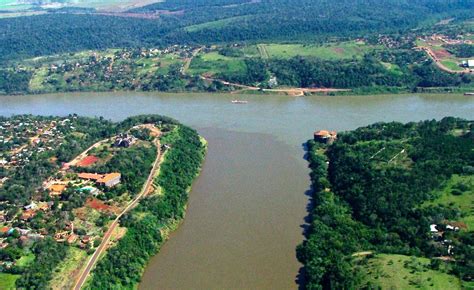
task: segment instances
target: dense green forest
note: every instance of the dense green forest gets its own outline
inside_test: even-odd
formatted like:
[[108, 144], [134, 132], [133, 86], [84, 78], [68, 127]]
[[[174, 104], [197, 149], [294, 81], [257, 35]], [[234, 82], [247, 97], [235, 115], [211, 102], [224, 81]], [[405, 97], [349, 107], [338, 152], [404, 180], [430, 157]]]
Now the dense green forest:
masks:
[[451, 53], [458, 57], [467, 58], [474, 57], [474, 45], [466, 44], [462, 44], [460, 45], [449, 45], [447, 48]]
[[[162, 143], [171, 147], [165, 154], [165, 160], [161, 166], [160, 174], [154, 182], [161, 187], [161, 195], [153, 195], [141, 201], [139, 206], [121, 220], [121, 224], [128, 229], [126, 235], [119, 241], [117, 245], [108, 251], [106, 255], [98, 264], [94, 270], [88, 289], [104, 289], [112, 287], [131, 288], [136, 286], [140, 280], [145, 264], [159, 249], [165, 238], [163, 235], [167, 228], [172, 227], [184, 217], [185, 206], [188, 198], [188, 191], [195, 177], [199, 172], [205, 153], [205, 148], [196, 131], [182, 125], [177, 125], [162, 138]], [[163, 119], [157, 119], [150, 116], [142, 116], [141, 119], [157, 122]], [[125, 123], [134, 123], [137, 119], [128, 119]]]
[[[368, 275], [357, 266], [359, 256], [356, 252], [398, 254], [432, 258], [432, 268], [438, 269], [440, 263], [437, 257], [447, 256], [446, 271], [467, 283], [474, 279], [473, 255], [474, 231], [459, 221], [472, 216], [472, 212], [465, 212], [450, 204], [430, 204], [439, 197], [436, 191], [455, 175], [468, 180], [474, 173], [474, 147], [473, 122], [452, 118], [445, 118], [440, 121], [428, 121], [417, 123], [380, 123], [341, 134], [338, 140], [330, 146], [313, 141], [308, 142], [308, 156], [313, 186], [311, 220], [306, 241], [297, 248], [298, 259], [304, 264], [304, 283], [307, 289], [345, 289], [377, 286], [364, 284]], [[456, 191], [447, 194], [461, 196], [467, 203], [471, 198], [468, 190], [470, 182], [456, 184]], [[445, 230], [444, 236], [440, 238], [430, 233], [430, 223]], [[451, 231], [447, 228], [452, 224], [461, 225], [461, 231]]]
[[303, 40], [307, 41], [326, 40], [331, 37], [359, 37], [374, 34], [400, 32], [445, 18], [454, 17], [458, 20], [466, 19], [470, 16], [469, 12], [474, 8], [472, 1], [459, 0], [451, 1], [441, 0], [433, 1], [425, 0], [407, 1], [387, 0], [383, 1], [351, 0], [324, 1], [320, 0], [277, 0], [245, 1], [241, 0], [197, 1], [174, 0], [143, 7], [132, 11], [142, 13], [154, 13], [163, 10], [182, 11], [171, 15], [163, 14], [157, 19], [146, 19], [108, 16], [95, 14], [71, 14], [57, 13], [35, 16], [0, 19], [0, 61], [31, 56], [46, 55], [90, 49], [100, 49], [114, 47], [131, 47], [164, 46], [172, 44], [206, 44], [219, 42]]

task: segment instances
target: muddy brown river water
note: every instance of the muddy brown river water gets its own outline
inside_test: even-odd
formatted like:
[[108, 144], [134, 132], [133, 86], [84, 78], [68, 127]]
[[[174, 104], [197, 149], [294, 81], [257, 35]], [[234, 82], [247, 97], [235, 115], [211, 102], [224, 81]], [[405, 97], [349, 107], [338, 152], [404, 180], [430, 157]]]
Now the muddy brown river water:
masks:
[[[209, 141], [208, 155], [201, 174], [194, 184], [190, 197], [186, 218], [178, 230], [174, 232], [159, 254], [152, 258], [144, 274], [140, 289], [294, 289], [298, 287], [295, 281], [300, 266], [295, 257], [295, 246], [303, 240], [302, 231], [308, 198], [306, 194], [310, 184], [302, 145], [316, 129], [348, 130], [380, 121], [415, 121], [434, 118], [438, 119], [448, 115], [474, 119], [474, 97], [458, 95], [430, 95], [342, 96], [338, 97], [320, 96], [297, 98], [282, 96], [233, 95], [217, 94], [187, 94], [85, 93], [30, 96], [0, 96], [0, 115], [24, 114], [65, 115], [73, 113], [90, 116], [101, 116], [117, 121], [133, 115], [149, 113], [167, 115], [195, 128]], [[247, 105], [230, 104], [231, 99], [249, 100]]]

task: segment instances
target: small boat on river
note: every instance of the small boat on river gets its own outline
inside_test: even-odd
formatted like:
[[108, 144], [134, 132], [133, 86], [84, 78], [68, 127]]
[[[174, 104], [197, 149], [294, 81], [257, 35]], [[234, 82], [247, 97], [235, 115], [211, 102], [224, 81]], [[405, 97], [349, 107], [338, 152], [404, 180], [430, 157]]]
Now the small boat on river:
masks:
[[248, 102], [249, 101], [241, 100], [232, 100], [232, 102], [231, 100], [232, 104], [247, 104]]

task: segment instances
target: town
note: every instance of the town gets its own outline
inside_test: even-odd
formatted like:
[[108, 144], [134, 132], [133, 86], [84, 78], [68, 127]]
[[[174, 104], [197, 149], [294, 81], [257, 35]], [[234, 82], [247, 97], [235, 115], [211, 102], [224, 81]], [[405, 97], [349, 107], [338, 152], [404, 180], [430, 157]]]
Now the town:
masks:
[[[117, 224], [118, 218], [136, 205], [140, 198], [156, 191], [149, 176], [146, 186], [142, 188], [148, 174], [153, 177], [169, 145], [160, 145], [161, 131], [156, 124], [136, 125], [128, 130], [114, 134], [109, 122], [96, 120], [108, 132], [103, 140], [99, 136], [89, 138], [86, 126], [88, 122], [76, 116], [61, 118], [18, 116], [13, 118], [4, 118], [0, 120], [2, 144], [2, 162], [0, 166], [0, 253], [0, 272], [13, 273], [21, 272], [35, 257], [34, 244], [49, 237], [58, 243], [69, 245], [77, 266], [86, 263], [88, 257], [97, 251], [98, 247], [104, 244], [103, 250], [109, 248], [125, 234], [126, 229]], [[60, 153], [70, 144], [81, 139], [89, 139], [72, 159], [67, 159], [71, 154]], [[38, 176], [25, 178], [21, 175], [32, 168], [48, 171]], [[71, 287], [76, 278], [62, 281], [55, 281], [56, 286]], [[144, 164], [135, 164], [130, 169], [127, 158], [141, 158]], [[61, 268], [60, 275], [69, 275], [75, 268]], [[25, 189], [22, 181], [31, 183], [26, 194], [20, 190]], [[152, 172], [147, 172], [153, 162]], [[172, 127], [161, 129], [171, 131]]]

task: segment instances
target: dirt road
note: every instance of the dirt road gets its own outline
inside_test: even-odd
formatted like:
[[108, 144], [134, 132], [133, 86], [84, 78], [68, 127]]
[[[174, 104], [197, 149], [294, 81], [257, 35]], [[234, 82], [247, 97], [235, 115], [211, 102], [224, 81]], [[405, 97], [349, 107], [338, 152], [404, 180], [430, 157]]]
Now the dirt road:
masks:
[[269, 89], [262, 89], [258, 87], [253, 86], [249, 86], [235, 83], [228, 82], [223, 80], [211, 78], [209, 77], [201, 76], [202, 79], [209, 81], [215, 81], [220, 82], [225, 85], [237, 87], [243, 90], [250, 90], [255, 91], [260, 90], [264, 92], [268, 92], [285, 93], [294, 96], [303, 96], [306, 92], [311, 93], [316, 93], [321, 92], [325, 93], [332, 92], [347, 92], [352, 90], [348, 89], [324, 88], [291, 88]]
[[185, 62], [183, 68], [183, 74], [186, 74], [194, 57], [205, 47], [201, 47], [193, 51], [191, 57], [190, 57], [186, 59], [185, 58]]
[[149, 175], [141, 191], [127, 206], [116, 218], [109, 227], [103, 238], [101, 243], [92, 256], [83, 270], [81, 274], [74, 287], [74, 290], [80, 290], [84, 284], [91, 271], [98, 260], [100, 256], [106, 249], [112, 235], [112, 234], [119, 224], [119, 221], [121, 217], [137, 205], [141, 198], [147, 194], [152, 186], [155, 175], [160, 165], [161, 145], [158, 138], [154, 142], [157, 149], [157, 156], [154, 163]]
[[100, 141], [99, 141], [92, 145], [87, 149], [83, 152], [77, 156], [71, 161], [66, 164], [69, 166], [74, 166], [88, 155], [88, 152], [95, 148], [96, 148], [105, 143], [109, 141], [109, 139], [105, 139]]
[[440, 59], [436, 57], [436, 55], [432, 50], [431, 48], [427, 47], [418, 47], [416, 48], [426, 52], [430, 58], [431, 58], [438, 68], [449, 73], [456, 74], [463, 74], [468, 73], [466, 74], [473, 73], [468, 69], [467, 68], [461, 71], [457, 71], [450, 69], [444, 65], [442, 63]]

